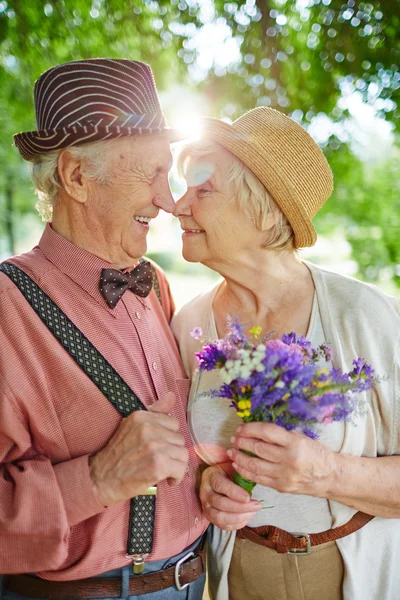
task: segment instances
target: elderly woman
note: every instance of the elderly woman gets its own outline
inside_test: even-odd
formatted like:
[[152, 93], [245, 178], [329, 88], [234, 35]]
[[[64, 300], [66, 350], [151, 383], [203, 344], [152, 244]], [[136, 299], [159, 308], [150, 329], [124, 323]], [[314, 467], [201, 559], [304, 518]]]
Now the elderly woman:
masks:
[[[332, 175], [325, 157], [305, 130], [287, 116], [268, 108], [254, 108], [231, 125], [215, 119], [205, 119], [202, 139], [184, 148], [178, 160], [188, 183], [187, 193], [178, 201], [175, 213], [183, 230], [183, 254], [187, 261], [204, 263], [224, 278], [183, 308], [173, 322], [187, 371], [193, 376], [188, 419], [197, 453], [210, 465], [202, 474], [201, 497], [205, 513], [214, 526], [210, 542], [210, 589], [212, 598], [280, 600], [289, 599], [322, 600], [394, 600], [400, 598], [400, 456], [400, 389], [400, 323], [398, 302], [372, 286], [326, 271], [301, 259], [297, 249], [315, 244], [316, 236], [311, 220], [332, 193]], [[237, 315], [247, 331], [256, 325], [276, 336], [293, 331], [308, 338], [314, 347], [327, 340], [333, 349], [333, 366], [348, 372], [355, 356], [365, 357], [385, 380], [366, 397], [366, 411], [355, 424], [339, 422], [324, 426], [318, 441], [269, 423], [241, 423], [227, 400], [202, 398], [200, 393], [220, 385], [219, 372], [196, 373], [195, 353], [200, 345], [188, 332], [198, 325], [209, 339], [224, 335], [226, 314]], [[242, 476], [258, 483], [251, 498], [231, 480], [233, 467]], [[248, 450], [257, 456], [248, 456], [240, 450]]]

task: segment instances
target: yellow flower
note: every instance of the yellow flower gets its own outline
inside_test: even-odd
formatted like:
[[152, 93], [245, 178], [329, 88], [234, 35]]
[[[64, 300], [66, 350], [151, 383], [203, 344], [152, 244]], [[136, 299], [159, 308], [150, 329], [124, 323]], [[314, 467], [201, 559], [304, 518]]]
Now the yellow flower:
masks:
[[317, 373], [320, 374], [324, 374], [328, 375], [329, 374], [329, 370], [326, 368], [322, 368], [320, 369], [319, 369]]
[[[326, 386], [330, 384], [330, 380], [328, 379], [327, 379], [323, 381], [316, 381], [315, 383], [315, 387], [320, 388], [326, 387]], [[322, 368], [317, 371], [317, 376], [322, 375], [328, 375], [329, 373], [328, 369], [324, 368]]]
[[[242, 417], [247, 417], [251, 416], [251, 412], [249, 409], [251, 406], [251, 402], [247, 401], [239, 401], [238, 406], [241, 410], [238, 410], [237, 413], [238, 416], [244, 418]], [[246, 407], [242, 406], [241, 402], [242, 403], [244, 403], [247, 405]]]
[[259, 339], [261, 334], [262, 328], [261, 326], [255, 326], [249, 331], [252, 336], [257, 340]]
[[239, 400], [238, 404], [238, 408], [241, 410], [247, 409], [251, 408], [251, 401], [249, 400]]

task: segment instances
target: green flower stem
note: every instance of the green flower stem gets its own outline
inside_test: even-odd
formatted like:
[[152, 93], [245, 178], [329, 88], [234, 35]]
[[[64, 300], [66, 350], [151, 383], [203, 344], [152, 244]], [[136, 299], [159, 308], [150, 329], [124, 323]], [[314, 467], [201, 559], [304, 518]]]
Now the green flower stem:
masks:
[[233, 479], [234, 483], [238, 485], [245, 490], [251, 495], [256, 483], [245, 478], [244, 478], [235, 471], [234, 470], [234, 474]]
[[[248, 492], [251, 496], [253, 490], [256, 485], [256, 483], [243, 477], [240, 475], [235, 471], [234, 472], [233, 479], [234, 483], [238, 485]], [[256, 456], [252, 453], [244, 450], [240, 450], [240, 451], [249, 456]]]

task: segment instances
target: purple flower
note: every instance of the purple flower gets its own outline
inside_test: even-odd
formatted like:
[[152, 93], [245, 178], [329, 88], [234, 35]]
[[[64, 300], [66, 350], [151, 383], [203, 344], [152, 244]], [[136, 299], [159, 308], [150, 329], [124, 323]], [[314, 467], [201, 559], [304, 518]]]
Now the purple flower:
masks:
[[202, 330], [200, 327], [194, 327], [190, 332], [191, 337], [192, 337], [197, 340], [199, 340], [201, 339], [203, 335]]
[[332, 360], [333, 354], [331, 349], [329, 345], [325, 343], [320, 346], [320, 347], [322, 351], [324, 354], [326, 362], [331, 362]]
[[200, 370], [210, 371], [216, 368], [221, 368], [225, 364], [226, 360], [225, 355], [223, 351], [220, 347], [220, 341], [218, 340], [213, 344], [207, 344], [203, 347], [202, 351], [195, 354], [197, 359]]
[[[278, 339], [265, 339], [261, 344], [259, 337], [247, 338], [237, 318], [227, 317], [227, 335], [223, 338], [206, 343], [196, 355], [200, 370], [222, 369], [223, 380], [230, 383], [223, 383], [219, 389], [205, 393], [209, 396], [231, 399], [231, 405], [245, 421], [260, 421], [274, 423], [290, 431], [295, 430], [314, 439], [318, 439], [318, 427], [337, 421], [349, 420], [361, 408], [356, 395], [368, 390], [379, 381], [370, 365], [363, 358], [356, 358], [353, 362], [353, 370], [347, 374], [336, 368], [321, 369], [317, 362], [321, 359], [330, 362], [333, 356], [329, 345], [325, 343], [313, 349], [310, 341], [303, 336], [299, 337], [293, 332]], [[192, 331], [193, 338], [201, 334], [200, 327]]]

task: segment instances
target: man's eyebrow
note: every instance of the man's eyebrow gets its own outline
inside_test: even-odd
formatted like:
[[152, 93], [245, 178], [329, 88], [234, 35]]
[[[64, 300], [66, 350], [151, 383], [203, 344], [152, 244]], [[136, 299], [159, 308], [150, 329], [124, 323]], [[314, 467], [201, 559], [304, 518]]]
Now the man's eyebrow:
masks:
[[166, 172], [167, 173], [171, 170], [173, 163], [173, 159], [171, 158], [172, 159], [168, 161], [168, 164], [162, 164], [154, 165], [154, 167], [153, 171], [157, 174]]

